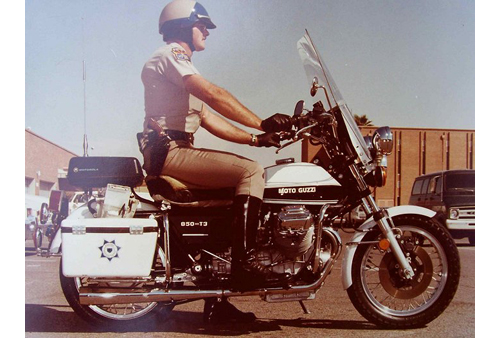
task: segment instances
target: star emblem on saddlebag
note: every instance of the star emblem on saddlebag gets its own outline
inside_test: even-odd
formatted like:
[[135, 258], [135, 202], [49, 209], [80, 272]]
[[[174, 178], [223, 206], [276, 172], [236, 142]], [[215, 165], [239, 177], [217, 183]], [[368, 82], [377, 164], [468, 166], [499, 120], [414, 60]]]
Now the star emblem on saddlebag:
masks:
[[109, 242], [105, 240], [104, 241], [103, 245], [98, 248], [101, 250], [101, 258], [106, 258], [110, 261], [114, 258], [119, 258], [118, 253], [118, 251], [122, 248], [115, 244], [115, 240]]

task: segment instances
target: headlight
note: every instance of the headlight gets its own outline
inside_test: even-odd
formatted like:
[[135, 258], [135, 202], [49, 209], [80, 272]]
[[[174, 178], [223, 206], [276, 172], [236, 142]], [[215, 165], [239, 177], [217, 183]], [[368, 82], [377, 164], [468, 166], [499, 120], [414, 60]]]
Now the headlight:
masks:
[[372, 139], [373, 145], [376, 150], [383, 155], [387, 155], [391, 153], [393, 149], [393, 137], [391, 129], [388, 127], [381, 127], [376, 130], [374, 134]]
[[459, 209], [454, 208], [450, 208], [449, 215], [450, 213], [450, 219], [458, 219], [459, 217]]
[[369, 186], [376, 187], [381, 187], [385, 186], [387, 179], [387, 172], [386, 168], [379, 166], [377, 166], [377, 167], [364, 177], [365, 181]]

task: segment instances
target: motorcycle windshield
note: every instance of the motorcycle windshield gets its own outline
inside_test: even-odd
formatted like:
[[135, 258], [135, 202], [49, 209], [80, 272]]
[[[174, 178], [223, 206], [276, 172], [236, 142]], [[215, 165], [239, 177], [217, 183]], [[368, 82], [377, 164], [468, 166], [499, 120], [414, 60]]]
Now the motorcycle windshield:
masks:
[[297, 48], [303, 64], [309, 84], [312, 85], [314, 79], [316, 79], [319, 86], [324, 86], [327, 92], [327, 102], [323, 102], [324, 106], [332, 108], [338, 106], [341, 112], [349, 133], [350, 140], [357, 153], [360, 160], [365, 166], [371, 161], [371, 157], [369, 151], [358, 127], [356, 124], [351, 112], [346, 103], [318, 51], [315, 47], [307, 30], [306, 33], [297, 43]]

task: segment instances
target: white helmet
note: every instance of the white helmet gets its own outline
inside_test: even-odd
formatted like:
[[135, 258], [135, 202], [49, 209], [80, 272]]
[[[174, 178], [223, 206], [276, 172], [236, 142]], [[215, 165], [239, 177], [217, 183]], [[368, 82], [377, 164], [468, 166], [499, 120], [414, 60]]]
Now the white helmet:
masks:
[[170, 30], [182, 28], [191, 28], [195, 23], [200, 21], [206, 25], [207, 29], [212, 29], [216, 28], [204, 7], [198, 2], [190, 0], [174, 0], [165, 6], [161, 13], [159, 20], [159, 33], [164, 34]]

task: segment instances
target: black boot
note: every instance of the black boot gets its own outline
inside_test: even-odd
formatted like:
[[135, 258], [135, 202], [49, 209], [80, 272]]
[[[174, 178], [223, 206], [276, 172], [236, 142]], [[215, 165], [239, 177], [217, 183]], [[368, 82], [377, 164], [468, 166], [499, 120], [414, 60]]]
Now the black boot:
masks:
[[232, 285], [234, 289], [242, 291], [253, 289], [259, 287], [285, 285], [289, 278], [289, 274], [277, 274], [259, 263], [255, 254], [257, 231], [259, 223], [259, 213], [262, 200], [255, 197], [247, 195], [240, 195], [235, 197], [233, 206], [235, 215], [233, 227], [232, 252], [232, 260], [231, 273]]
[[210, 324], [215, 324], [236, 323], [234, 322], [243, 323], [250, 323], [256, 321], [256, 316], [251, 312], [243, 312], [239, 310], [233, 305], [224, 297], [219, 301], [215, 298], [210, 298], [205, 300], [204, 311], [203, 319], [205, 323]]

